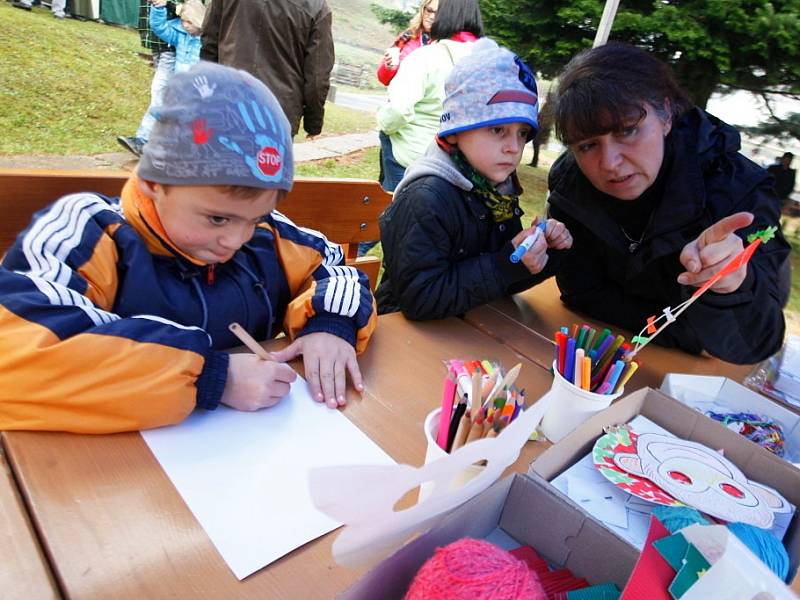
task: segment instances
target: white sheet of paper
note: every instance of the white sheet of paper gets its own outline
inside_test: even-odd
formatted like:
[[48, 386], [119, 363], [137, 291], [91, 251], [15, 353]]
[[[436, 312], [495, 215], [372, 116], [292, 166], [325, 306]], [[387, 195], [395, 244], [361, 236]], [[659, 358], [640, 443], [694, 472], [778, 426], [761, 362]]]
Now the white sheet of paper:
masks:
[[178, 425], [141, 432], [144, 439], [186, 503], [237, 578], [242, 579], [295, 549], [341, 525], [315, 508], [310, 500], [307, 473], [313, 467], [353, 464], [396, 464], [385, 452], [338, 410], [332, 410], [312, 399], [306, 381], [298, 377], [287, 396], [274, 407], [251, 413], [237, 411], [221, 406], [213, 412], [197, 411]]
[[612, 490], [609, 486], [599, 486], [593, 482], [585, 481], [576, 476], [567, 476], [567, 492], [569, 497], [595, 517], [608, 524], [624, 528], [628, 528], [628, 520], [626, 506], [626, 493], [616, 488]]

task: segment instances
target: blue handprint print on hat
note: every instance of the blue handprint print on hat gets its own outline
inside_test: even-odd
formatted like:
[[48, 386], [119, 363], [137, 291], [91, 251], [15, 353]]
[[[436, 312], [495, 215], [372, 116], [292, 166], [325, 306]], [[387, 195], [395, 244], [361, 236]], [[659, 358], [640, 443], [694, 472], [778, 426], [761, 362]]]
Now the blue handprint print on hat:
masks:
[[190, 70], [174, 75], [165, 93], [164, 103], [155, 114], [157, 121], [139, 164], [138, 173], [141, 178], [161, 183], [183, 185], [235, 185], [259, 188], [290, 190], [293, 182], [292, 138], [288, 121], [274, 96], [264, 84], [246, 72], [213, 63], [200, 62]]

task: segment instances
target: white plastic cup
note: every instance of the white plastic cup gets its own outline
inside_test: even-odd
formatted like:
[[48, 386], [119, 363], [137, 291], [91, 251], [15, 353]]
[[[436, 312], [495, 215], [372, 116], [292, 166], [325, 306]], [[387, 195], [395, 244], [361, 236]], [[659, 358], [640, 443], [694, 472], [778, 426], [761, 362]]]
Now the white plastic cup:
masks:
[[[437, 408], [428, 414], [424, 422], [424, 430], [426, 441], [426, 448], [425, 465], [448, 455], [448, 453], [439, 446], [436, 441], [438, 433], [441, 409]], [[450, 481], [449, 485], [449, 489], [456, 489], [462, 486], [478, 475], [486, 467], [477, 465], [470, 465]], [[421, 502], [428, 497], [433, 490], [434, 484], [431, 480], [420, 485], [418, 497], [418, 502]]]
[[550, 390], [556, 394], [543, 418], [541, 428], [545, 436], [552, 442], [557, 442], [592, 416], [606, 408], [624, 393], [624, 387], [614, 394], [598, 394], [581, 388], [566, 380], [558, 371], [555, 361], [553, 365], [554, 379]]
[[387, 66], [391, 68], [396, 68], [399, 66], [400, 58], [400, 48], [396, 46], [393, 46], [387, 49], [386, 53], [388, 57]]

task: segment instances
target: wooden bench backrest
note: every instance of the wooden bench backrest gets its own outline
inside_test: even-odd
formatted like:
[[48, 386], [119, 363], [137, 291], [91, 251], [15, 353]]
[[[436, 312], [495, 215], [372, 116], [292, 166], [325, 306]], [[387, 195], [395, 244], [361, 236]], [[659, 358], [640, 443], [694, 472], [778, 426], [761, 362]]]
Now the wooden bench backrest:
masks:
[[[348, 262], [364, 270], [369, 277], [374, 290], [380, 266], [380, 259], [373, 257], [356, 258], [357, 242], [379, 239], [378, 217], [391, 201], [391, 195], [383, 191], [377, 181], [338, 179], [301, 179], [296, 179], [292, 192], [279, 204], [278, 209], [299, 225], [323, 232], [330, 240], [344, 245]], [[80, 192], [94, 192], [117, 197], [131, 172], [124, 171], [6, 169], [0, 169], [0, 257], [16, 239], [17, 234], [29, 224], [33, 213], [66, 194]]]

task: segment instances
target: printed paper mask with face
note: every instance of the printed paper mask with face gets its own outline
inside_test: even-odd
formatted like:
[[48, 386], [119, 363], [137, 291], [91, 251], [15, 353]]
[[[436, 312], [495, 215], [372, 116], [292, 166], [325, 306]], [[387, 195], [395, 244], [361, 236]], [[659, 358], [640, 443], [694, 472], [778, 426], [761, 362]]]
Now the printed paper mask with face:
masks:
[[790, 512], [791, 506], [778, 492], [761, 484], [749, 480], [735, 465], [718, 453], [698, 443], [656, 433], [644, 433], [637, 437], [636, 454], [621, 452], [614, 456], [614, 463], [626, 471], [647, 478], [679, 501], [717, 518], [728, 521], [748, 523], [766, 529], [772, 527], [775, 512]]

